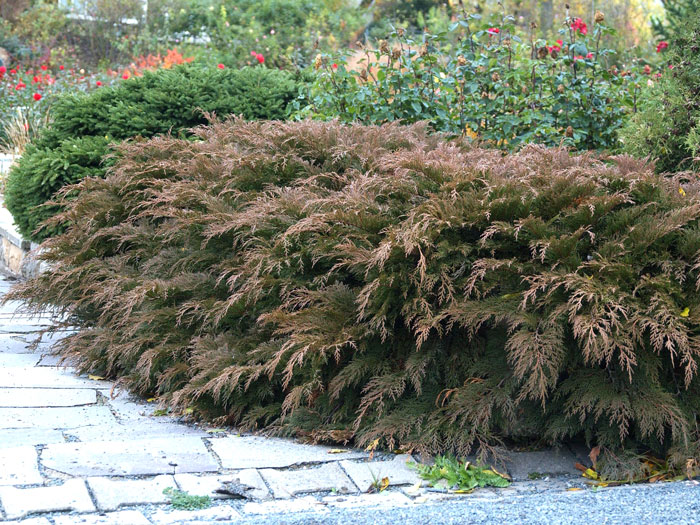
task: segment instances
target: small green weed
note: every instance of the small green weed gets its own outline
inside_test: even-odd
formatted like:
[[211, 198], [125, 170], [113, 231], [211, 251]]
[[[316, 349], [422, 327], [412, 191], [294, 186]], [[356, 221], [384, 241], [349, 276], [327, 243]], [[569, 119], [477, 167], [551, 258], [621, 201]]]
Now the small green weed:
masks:
[[170, 487], [163, 490], [163, 494], [169, 496], [171, 500], [171, 504], [174, 509], [183, 510], [195, 510], [204, 509], [210, 507], [212, 502], [210, 496], [199, 496], [191, 495], [186, 492]]
[[476, 488], [489, 486], [502, 488], [510, 485], [510, 481], [505, 476], [490, 468], [474, 465], [469, 462], [462, 462], [454, 458], [446, 456], [440, 456], [435, 458], [435, 464], [431, 466], [416, 464], [416, 468], [420, 477], [430, 482], [432, 487], [442, 480], [446, 481], [449, 488], [459, 493], [470, 492]]
[[545, 474], [536, 471], [534, 472], [530, 472], [528, 475], [528, 479], [531, 480], [536, 480], [543, 479], [545, 476]]

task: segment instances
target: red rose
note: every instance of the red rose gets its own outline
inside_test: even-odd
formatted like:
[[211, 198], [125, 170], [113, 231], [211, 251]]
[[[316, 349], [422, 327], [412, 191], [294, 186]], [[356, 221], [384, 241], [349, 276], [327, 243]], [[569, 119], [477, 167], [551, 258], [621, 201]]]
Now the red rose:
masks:
[[332, 65], [332, 69], [334, 69], [334, 70], [338, 68], [338, 67], [337, 63], [333, 63]]
[[59, 68], [60, 70], [64, 70], [64, 66], [62, 65], [60, 65]]
[[571, 26], [574, 31], [578, 31], [580, 34], [585, 35], [587, 34], [587, 24], [580, 19], [581, 18], [575, 18]]
[[259, 54], [255, 51], [251, 51], [250, 54], [253, 57], [257, 57], [257, 54]]
[[263, 64], [265, 60], [263, 55], [262, 54], [258, 54], [257, 53], [256, 58], [258, 62], [258, 63]]
[[26, 84], [22, 82], [19, 82], [15, 87], [16, 90], [20, 90], [25, 88], [26, 86]]
[[559, 40], [556, 40], [556, 44], [561, 47], [562, 45], [563, 47], [563, 41], [561, 39], [557, 39]]
[[40, 82], [40, 78], [38, 76], [34, 76], [32, 80], [33, 83], [38, 83]]
[[125, 80], [129, 79], [130, 75], [129, 76], [128, 72], [125, 72], [122, 76], [123, 79]]
[[588, 54], [587, 52], [586, 58], [589, 59], [593, 59], [594, 55], [593, 52], [589, 52]]
[[220, 62], [217, 66], [217, 68], [221, 69], [225, 69], [225, 65], [221, 63]]
[[44, 71], [45, 71], [49, 68], [45, 65], [41, 65], [41, 69]]
[[660, 41], [657, 46], [656, 48], [656, 52], [659, 53], [663, 50], [667, 48], [668, 48], [668, 42], [664, 41]]
[[0, 75], [4, 75], [5, 74], [7, 70], [5, 66], [0, 66]]
[[648, 64], [644, 66], [643, 72], [647, 75], [651, 73], [651, 68]]
[[11, 75], [16, 74], [17, 71], [15, 69], [11, 69], [10, 72]]
[[101, 85], [102, 87], [102, 82], [98, 80], [97, 82], [96, 80], [96, 86], [100, 87]]
[[42, 96], [40, 93], [34, 93], [33, 96], [34, 100], [37, 101], [41, 100]]
[[492, 27], [494, 28], [490, 28], [486, 31], [490, 34], [498, 34], [500, 33], [500, 29], [496, 27]]

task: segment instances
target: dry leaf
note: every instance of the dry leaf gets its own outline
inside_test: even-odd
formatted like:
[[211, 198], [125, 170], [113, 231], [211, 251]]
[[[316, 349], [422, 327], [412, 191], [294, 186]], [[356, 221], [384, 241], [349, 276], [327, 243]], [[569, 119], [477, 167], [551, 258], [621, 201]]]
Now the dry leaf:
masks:
[[338, 454], [351, 452], [349, 450], [345, 449], [332, 449], [327, 452], [330, 454]]
[[574, 465], [575, 468], [583, 472], [587, 471], [587, 467], [586, 467], [580, 463], [576, 462]]
[[592, 463], [594, 467], [595, 468], [597, 461], [597, 459], [601, 451], [601, 450], [600, 446], [595, 446], [597, 447], [592, 448], [588, 456]]
[[88, 379], [96, 381], [102, 380], [106, 379], [104, 377], [96, 375], [88, 375]]
[[573, 487], [565, 489], [568, 491], [579, 491], [583, 490], [582, 488], [578, 487]]

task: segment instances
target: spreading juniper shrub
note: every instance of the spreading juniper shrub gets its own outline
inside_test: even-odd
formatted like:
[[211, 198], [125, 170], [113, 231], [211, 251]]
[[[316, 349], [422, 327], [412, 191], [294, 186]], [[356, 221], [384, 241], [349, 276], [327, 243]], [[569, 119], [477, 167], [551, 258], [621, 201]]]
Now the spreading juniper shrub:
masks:
[[58, 344], [85, 369], [120, 379], [137, 392], [156, 394], [176, 408], [244, 428], [299, 435], [314, 441], [354, 441], [358, 446], [380, 439], [381, 445], [433, 452], [491, 452], [507, 439], [560, 440], [580, 436], [603, 449], [599, 461], [620, 456], [620, 450], [670, 453], [678, 465], [700, 456], [700, 436], [694, 422], [700, 402], [698, 371], [700, 304], [700, 200], [696, 188], [681, 178], [660, 178], [644, 163], [625, 156], [605, 160], [532, 145], [510, 156], [427, 134], [424, 126], [344, 126], [334, 122], [247, 122], [231, 120], [195, 130], [199, 142], [166, 137], [122, 144], [118, 162], [106, 179], [87, 178], [78, 185], [78, 197], [64, 202], [67, 210], [53, 220], [72, 224], [66, 232], [44, 242], [42, 257], [53, 269], [17, 287], [8, 298], [28, 300], [35, 309], [51, 308], [81, 330]]

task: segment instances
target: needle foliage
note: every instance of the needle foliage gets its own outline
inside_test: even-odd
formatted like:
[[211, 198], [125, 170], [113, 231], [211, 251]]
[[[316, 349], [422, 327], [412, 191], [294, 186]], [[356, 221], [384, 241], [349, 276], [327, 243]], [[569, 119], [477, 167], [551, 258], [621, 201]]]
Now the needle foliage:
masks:
[[700, 320], [700, 196], [682, 177], [658, 177], [646, 163], [624, 156], [602, 159], [532, 145], [509, 155], [427, 133], [424, 125], [345, 126], [335, 122], [246, 122], [235, 119], [196, 129], [197, 142], [165, 136], [120, 145], [119, 160], [106, 178], [87, 178], [63, 193], [80, 192], [53, 221], [71, 224], [65, 233], [45, 241], [42, 257], [53, 269], [17, 287], [9, 298], [27, 300], [33, 309], [51, 309], [81, 329], [59, 343], [60, 350], [91, 372], [120, 379], [137, 392], [159, 395], [177, 409], [247, 428], [301, 436], [314, 441], [350, 441], [431, 452], [491, 453], [508, 439], [556, 441], [580, 436], [605, 450], [653, 450], [683, 463], [698, 455]]

